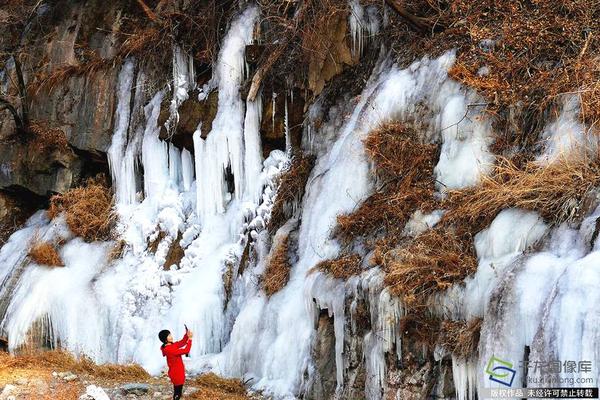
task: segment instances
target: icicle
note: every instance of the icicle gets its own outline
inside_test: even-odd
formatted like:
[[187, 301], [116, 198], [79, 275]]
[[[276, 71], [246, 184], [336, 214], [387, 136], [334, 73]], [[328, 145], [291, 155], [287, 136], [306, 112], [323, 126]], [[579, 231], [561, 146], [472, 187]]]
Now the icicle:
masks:
[[473, 400], [476, 398], [475, 393], [477, 386], [477, 362], [473, 360], [466, 360], [452, 356], [452, 370], [454, 386], [456, 391], [457, 400]]
[[170, 182], [173, 187], [178, 188], [182, 182], [182, 164], [181, 153], [178, 148], [171, 143], [168, 144], [169, 160], [169, 176]]
[[130, 103], [134, 69], [134, 64], [132, 60], [128, 59], [123, 65], [119, 74], [119, 79], [117, 97], [117, 108], [115, 114], [115, 127], [111, 144], [107, 153], [109, 165], [118, 204], [126, 202], [127, 194], [126, 182], [127, 177], [123, 175], [123, 162], [127, 141], [127, 134], [129, 125], [130, 113]]
[[142, 161], [144, 169], [144, 188], [146, 196], [149, 198], [158, 200], [168, 185], [169, 176], [168, 157], [168, 151], [167, 144], [158, 138], [160, 128], [157, 123], [160, 111], [160, 107], [164, 93], [159, 91], [153, 98], [149, 104], [145, 108], [147, 123], [144, 133], [142, 147]]
[[165, 122], [165, 127], [169, 133], [173, 133], [173, 129], [176, 127], [179, 120], [178, 108], [189, 96], [189, 91], [194, 90], [196, 85], [193, 58], [191, 55], [187, 55], [180, 46], [173, 44], [173, 59], [172, 63], [173, 77], [173, 89], [172, 98], [170, 106], [170, 114], [169, 119]]
[[184, 148], [181, 153], [182, 167], [182, 175], [183, 187], [184, 191], [189, 191], [191, 187], [192, 183], [194, 179], [194, 166], [191, 154], [188, 150]]
[[288, 112], [288, 108], [287, 95], [285, 98], [284, 120], [285, 137], [286, 147], [286, 152], [291, 155], [291, 149], [292, 151], [290, 132], [289, 127]]
[[[219, 213], [223, 213], [230, 198], [224, 172], [229, 169], [234, 181], [233, 195], [234, 199], [241, 199], [244, 194], [244, 123], [245, 105], [240, 96], [239, 90], [244, 74], [244, 54], [246, 46], [251, 43], [254, 26], [259, 10], [255, 7], [249, 7], [239, 18], [235, 20], [224, 40], [215, 69], [216, 75], [215, 79], [218, 84], [218, 111], [205, 141], [195, 140], [195, 156], [196, 160], [198, 201], [198, 214], [206, 217]], [[202, 143], [201, 148], [196, 148], [196, 143]], [[203, 173], [199, 174], [200, 169]]]
[[364, 9], [358, 0], [350, 0], [350, 11], [349, 18], [350, 32], [352, 40], [352, 52], [355, 57], [361, 57], [363, 50], [363, 45], [364, 35], [363, 33], [365, 29], [364, 24]]
[[276, 106], [276, 100], [277, 94], [274, 92], [272, 92], [272, 129], [274, 132], [275, 128], [275, 124]]
[[246, 101], [246, 113], [244, 125], [244, 165], [245, 177], [244, 181], [245, 199], [258, 205], [262, 191], [262, 187], [258, 184], [260, 180], [260, 172], [262, 168], [262, 161], [260, 131], [260, 120], [262, 113], [261, 95], [259, 94], [254, 102]]

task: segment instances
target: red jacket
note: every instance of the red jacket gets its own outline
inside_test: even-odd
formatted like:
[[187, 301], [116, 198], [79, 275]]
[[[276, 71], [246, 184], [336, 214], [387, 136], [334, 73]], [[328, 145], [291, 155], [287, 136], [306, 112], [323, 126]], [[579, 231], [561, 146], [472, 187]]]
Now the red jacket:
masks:
[[168, 374], [174, 386], [175, 385], [183, 385], [185, 381], [185, 368], [182, 359], [182, 355], [189, 353], [192, 344], [192, 340], [188, 338], [187, 333], [180, 341], [165, 345], [166, 346], [161, 347], [162, 353], [167, 359], [167, 364], [169, 368]]

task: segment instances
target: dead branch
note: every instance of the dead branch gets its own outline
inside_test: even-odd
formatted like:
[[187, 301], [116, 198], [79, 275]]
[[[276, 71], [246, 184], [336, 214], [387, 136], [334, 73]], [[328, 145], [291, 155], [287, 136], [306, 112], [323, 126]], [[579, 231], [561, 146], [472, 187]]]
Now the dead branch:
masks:
[[257, 70], [253, 76], [247, 99], [253, 102], [258, 94], [262, 81], [266, 75], [288, 47], [290, 43], [298, 31], [299, 27], [302, 23], [306, 14], [306, 10], [310, 7], [311, 0], [304, 0], [294, 18], [295, 22], [291, 31], [286, 36], [286, 37], [278, 47], [271, 53], [267, 59]]
[[145, 13], [150, 20], [156, 23], [161, 24], [162, 24], [162, 21], [152, 9], [145, 4], [144, 0], [137, 0], [138, 3]]
[[407, 11], [403, 4], [402, 0], [386, 0], [386, 3], [390, 6], [403, 18], [415, 29], [423, 33], [431, 32], [433, 27], [427, 22], [422, 18], [416, 16]]

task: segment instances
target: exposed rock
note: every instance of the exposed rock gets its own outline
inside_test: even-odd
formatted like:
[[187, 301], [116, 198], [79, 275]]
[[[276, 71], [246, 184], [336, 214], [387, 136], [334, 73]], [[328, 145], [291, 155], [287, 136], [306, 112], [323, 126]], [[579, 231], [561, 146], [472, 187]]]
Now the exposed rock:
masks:
[[323, 400], [333, 398], [337, 382], [336, 381], [335, 344], [334, 321], [333, 317], [329, 317], [327, 310], [321, 310], [318, 322], [316, 337], [312, 352], [312, 356], [315, 361], [315, 369], [311, 380], [313, 383], [306, 397], [307, 400]]
[[90, 385], [86, 387], [86, 391], [84, 395], [80, 396], [79, 400], [109, 400], [110, 398], [102, 388], [94, 385]]
[[134, 395], [142, 395], [148, 393], [150, 389], [150, 385], [143, 383], [129, 383], [124, 385], [120, 388], [123, 393], [127, 395], [133, 394]]
[[285, 136], [286, 129], [285, 124], [285, 111], [287, 102], [287, 124], [290, 134], [291, 143], [294, 148], [299, 148], [301, 140], [305, 101], [301, 89], [295, 88], [291, 91], [282, 86], [278, 86], [263, 91], [263, 98], [262, 102], [263, 106], [261, 121], [260, 131], [263, 148], [263, 155], [266, 157], [272, 150], [276, 149], [285, 150], [286, 141]]
[[342, 72], [346, 65], [355, 65], [359, 60], [353, 56], [347, 42], [348, 21], [346, 13], [336, 13], [326, 20], [324, 24], [315, 28], [315, 34], [318, 40], [311, 41], [312, 48], [306, 50], [310, 54], [308, 74], [308, 80], [309, 88], [315, 96], [321, 93], [326, 83], [334, 76]]
[[[218, 102], [218, 91], [212, 91], [205, 100], [199, 102], [196, 92], [190, 93], [190, 97], [182, 103], [178, 110], [179, 118], [176, 131], [170, 139], [178, 148], [186, 148], [193, 151], [193, 143], [192, 136], [200, 123], [202, 123], [201, 136], [205, 139], [212, 128], [212, 123], [216, 115]], [[158, 122], [161, 127], [160, 137], [164, 139], [169, 136], [163, 124], [168, 120], [170, 113], [168, 102], [163, 102]]]
[[14, 141], [0, 143], [0, 158], [3, 162], [0, 166], [0, 187], [7, 188], [16, 186], [24, 188], [40, 196], [45, 196], [54, 192], [62, 193], [69, 189], [79, 178], [82, 172], [82, 162], [71, 149], [52, 148], [40, 153], [38, 148], [29, 142]]

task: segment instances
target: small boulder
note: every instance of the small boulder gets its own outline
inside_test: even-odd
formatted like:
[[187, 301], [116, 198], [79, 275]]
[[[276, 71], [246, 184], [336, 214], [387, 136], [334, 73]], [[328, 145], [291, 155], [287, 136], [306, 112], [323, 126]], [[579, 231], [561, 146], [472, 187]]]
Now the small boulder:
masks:
[[109, 396], [106, 393], [102, 388], [94, 385], [90, 385], [86, 387], [86, 393], [81, 396], [80, 396], [79, 400], [110, 400]]
[[129, 384], [122, 385], [120, 389], [123, 393], [127, 395], [131, 394], [136, 395], [142, 395], [148, 393], [150, 389], [150, 385], [143, 383], [127, 383]]
[[16, 386], [9, 384], [7, 384], [0, 393], [0, 399], [5, 399], [9, 397], [11, 395], [16, 392]]
[[64, 374], [63, 379], [64, 381], [68, 382], [76, 380], [79, 377], [76, 374], [70, 373], [65, 375]]

